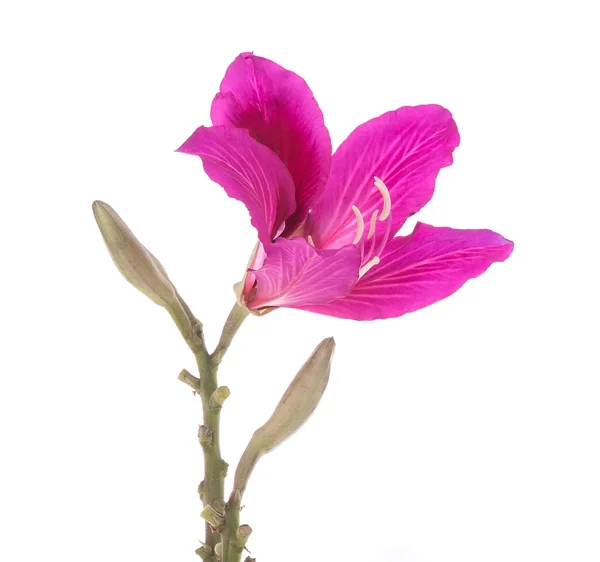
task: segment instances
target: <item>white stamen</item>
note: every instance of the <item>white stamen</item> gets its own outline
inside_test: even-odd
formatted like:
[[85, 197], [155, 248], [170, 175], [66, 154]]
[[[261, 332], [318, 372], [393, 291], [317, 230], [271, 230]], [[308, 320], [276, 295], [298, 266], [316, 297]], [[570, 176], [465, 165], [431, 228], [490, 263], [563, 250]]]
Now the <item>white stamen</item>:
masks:
[[375, 232], [377, 218], [379, 211], [375, 210], [371, 217], [370, 222], [370, 227], [367, 239], [371, 239]]
[[380, 258], [376, 256], [375, 257], [370, 260], [370, 261], [360, 268], [359, 273], [359, 278], [360, 278], [366, 274], [371, 268], [380, 263]]
[[314, 247], [315, 245], [311, 235], [309, 235], [308, 234], [307, 239], [308, 244]]
[[383, 210], [379, 218], [380, 221], [384, 221], [389, 215], [391, 210], [391, 199], [389, 191], [383, 182], [378, 177], [374, 177], [374, 183], [377, 188], [380, 192], [384, 200]]
[[352, 209], [355, 215], [357, 223], [357, 232], [353, 244], [357, 244], [363, 236], [364, 230], [364, 220], [360, 211], [357, 207], [353, 205]]

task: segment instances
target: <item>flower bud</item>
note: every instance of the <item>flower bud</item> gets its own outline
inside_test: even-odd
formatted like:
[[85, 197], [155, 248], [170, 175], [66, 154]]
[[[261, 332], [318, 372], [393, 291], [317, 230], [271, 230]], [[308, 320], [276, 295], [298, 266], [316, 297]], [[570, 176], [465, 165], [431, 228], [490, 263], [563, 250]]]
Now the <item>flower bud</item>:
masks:
[[137, 289], [157, 304], [164, 307], [175, 306], [180, 306], [176, 291], [166, 274], [163, 267], [139, 241], [116, 212], [107, 204], [101, 201], [95, 201], [92, 206], [95, 218], [109, 252], [116, 266], [124, 277]]
[[234, 489], [243, 493], [250, 475], [260, 457], [274, 449], [299, 429], [308, 419], [320, 401], [328, 383], [335, 343], [333, 338], [328, 338], [322, 341], [302, 367], [286, 391], [269, 420], [261, 427], [255, 431], [246, 449], [243, 454], [237, 469], [234, 482]]
[[270, 419], [255, 433], [257, 442], [261, 443], [261, 449], [265, 452], [271, 451], [298, 430], [309, 418], [320, 401], [328, 383], [332, 358], [335, 346], [334, 338], [327, 338], [320, 343], [311, 356], [305, 363], [287, 389]]

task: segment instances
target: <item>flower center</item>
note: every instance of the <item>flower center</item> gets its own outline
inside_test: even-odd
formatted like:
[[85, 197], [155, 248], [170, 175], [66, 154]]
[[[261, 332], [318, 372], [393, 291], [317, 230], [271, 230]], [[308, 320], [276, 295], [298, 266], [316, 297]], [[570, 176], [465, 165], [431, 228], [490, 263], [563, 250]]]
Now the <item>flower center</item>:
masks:
[[[357, 206], [353, 205], [352, 210], [355, 214], [357, 225], [357, 233], [352, 244], [360, 246], [362, 257], [362, 265], [359, 271], [359, 279], [363, 276], [373, 267], [380, 263], [380, 256], [391, 234], [391, 197], [388, 189], [382, 180], [378, 177], [374, 177], [374, 184], [380, 193], [383, 199], [383, 208], [374, 210], [369, 220], [368, 236], [364, 237], [365, 229], [365, 221], [361, 212]], [[377, 224], [378, 220], [381, 222], [386, 221], [386, 227], [377, 250], [375, 250]], [[366, 247], [368, 241], [368, 250]]]

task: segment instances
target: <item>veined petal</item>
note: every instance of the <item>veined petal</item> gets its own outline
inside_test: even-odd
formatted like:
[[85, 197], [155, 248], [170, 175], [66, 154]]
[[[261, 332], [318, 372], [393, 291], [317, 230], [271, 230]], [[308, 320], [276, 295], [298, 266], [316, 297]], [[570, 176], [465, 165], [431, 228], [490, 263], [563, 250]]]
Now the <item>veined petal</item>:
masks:
[[[324, 194], [311, 211], [309, 231], [317, 247], [326, 248], [340, 247], [352, 241], [356, 232], [356, 220], [352, 210], [353, 204], [359, 208], [366, 220], [377, 210], [381, 211], [383, 203], [381, 194], [374, 185], [374, 177], [380, 178], [388, 188], [391, 198], [392, 236], [396, 233], [408, 218], [424, 206], [432, 197], [436, 178], [440, 169], [452, 163], [452, 152], [459, 143], [459, 134], [450, 112], [439, 105], [425, 105], [413, 107], [404, 107], [384, 114], [357, 127], [339, 147], [333, 157], [331, 171]], [[385, 223], [378, 223], [375, 235], [377, 241], [384, 235]]]
[[329, 133], [324, 123], [323, 115], [309, 87], [301, 77], [271, 61], [248, 53], [241, 53], [228, 68], [211, 108], [211, 118], [214, 125], [226, 125], [248, 129], [251, 136], [274, 151], [288, 168], [295, 183], [297, 208], [292, 216], [287, 220], [284, 235], [292, 234], [302, 223], [311, 207], [322, 194], [330, 168], [332, 147]]
[[285, 220], [293, 213], [295, 206], [293, 181], [288, 171], [276, 155], [268, 148], [251, 138], [247, 130], [230, 127], [220, 126], [216, 127], [200, 127], [192, 135], [177, 151], [198, 156], [202, 159], [206, 174], [214, 181], [222, 186], [229, 196], [243, 202], [250, 212], [252, 225], [257, 229], [260, 241], [264, 244], [270, 243]]
[[257, 281], [255, 292], [248, 300], [247, 306], [251, 309], [258, 309], [266, 307], [299, 307], [305, 305], [324, 304], [347, 295], [357, 281], [360, 264], [360, 250], [352, 245], [336, 250], [319, 250], [311, 246], [302, 236], [291, 239], [278, 238], [275, 243], [266, 247], [266, 260], [262, 268], [254, 272]]
[[348, 296], [327, 305], [301, 307], [306, 310], [337, 317], [361, 320], [370, 320], [396, 317], [428, 306], [449, 296], [460, 288], [466, 281], [483, 273], [492, 263], [506, 260], [513, 250], [513, 243], [489, 230], [459, 230], [418, 223], [411, 235], [392, 239], [382, 254], [380, 264], [374, 267], [361, 278]]

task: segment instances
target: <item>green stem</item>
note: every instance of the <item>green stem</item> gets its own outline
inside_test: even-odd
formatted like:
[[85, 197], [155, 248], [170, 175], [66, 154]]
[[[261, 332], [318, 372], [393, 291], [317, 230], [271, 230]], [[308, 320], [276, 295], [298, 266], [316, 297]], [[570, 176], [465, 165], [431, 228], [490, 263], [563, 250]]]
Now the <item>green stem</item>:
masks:
[[242, 323], [249, 314], [249, 310], [236, 303], [233, 307], [226, 321], [218, 344], [211, 356], [212, 362], [215, 367], [219, 365], [228, 349], [234, 337]]
[[240, 562], [242, 554], [244, 549], [245, 541], [242, 542], [238, 536], [241, 495], [238, 490], [234, 490], [226, 506], [226, 520], [225, 527], [222, 534], [223, 540], [223, 558], [222, 562]]
[[[203, 423], [211, 434], [211, 438], [208, 444], [203, 448], [204, 458], [204, 474], [202, 500], [204, 505], [210, 505], [218, 511], [224, 501], [224, 483], [227, 467], [221, 456], [220, 443], [220, 414], [221, 408], [211, 408], [210, 401], [211, 396], [218, 386], [217, 377], [217, 366], [213, 365], [205, 352], [204, 354], [195, 354], [201, 376], [200, 394], [202, 402], [203, 414]], [[210, 525], [206, 522], [205, 535], [205, 543], [213, 549], [220, 540], [219, 534], [214, 532]]]
[[[185, 370], [180, 373], [180, 380], [191, 386], [200, 394], [203, 412], [203, 434], [202, 445], [204, 457], [204, 479], [201, 485], [201, 498], [204, 506], [210, 505], [214, 510], [220, 513], [225, 509], [232, 514], [227, 517], [225, 529], [216, 530], [207, 522], [205, 526], [205, 541], [210, 553], [214, 552], [215, 547], [221, 540], [221, 531], [227, 531], [226, 536], [236, 537], [239, 524], [239, 494], [237, 503], [226, 509], [224, 501], [224, 482], [227, 470], [227, 463], [221, 458], [220, 441], [220, 417], [222, 400], [218, 401], [211, 398], [218, 387], [218, 368], [234, 337], [249, 311], [236, 303], [232, 309], [225, 323], [218, 345], [213, 353], [209, 354], [205, 345], [202, 324], [195, 317], [183, 299], [178, 295], [181, 306], [168, 309], [183, 337], [195, 356], [200, 377], [199, 381]], [[234, 548], [236, 556], [232, 558], [224, 548], [223, 562], [236, 562], [240, 560], [243, 547], [239, 548], [239, 540], [231, 539], [228, 543], [228, 549]]]

